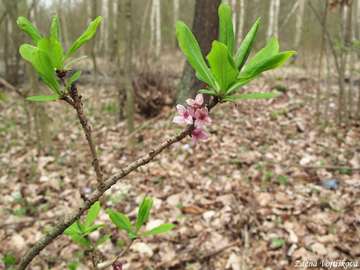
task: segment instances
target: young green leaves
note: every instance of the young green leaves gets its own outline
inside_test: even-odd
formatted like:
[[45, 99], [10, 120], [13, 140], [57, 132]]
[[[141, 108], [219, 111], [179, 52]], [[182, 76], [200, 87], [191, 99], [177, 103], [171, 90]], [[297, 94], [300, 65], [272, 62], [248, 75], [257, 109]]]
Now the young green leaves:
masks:
[[64, 234], [69, 236], [73, 241], [82, 247], [87, 249], [91, 249], [95, 246], [98, 246], [105, 242], [109, 237], [107, 234], [101, 237], [93, 244], [88, 237], [88, 235], [97, 230], [103, 226], [102, 224], [95, 224], [95, 221], [100, 211], [101, 207], [99, 202], [95, 202], [90, 208], [83, 223], [78, 220], [71, 225], [65, 230]]
[[272, 69], [282, 66], [287, 60], [296, 53], [293, 51], [279, 52], [279, 45], [275, 38], [271, 39], [267, 46], [261, 50], [246, 64], [255, 40], [260, 24], [260, 18], [256, 21], [249, 31], [235, 54], [235, 37], [232, 20], [232, 14], [231, 7], [227, 4], [221, 4], [218, 9], [219, 21], [219, 41], [214, 41], [210, 52], [207, 57], [207, 64], [205, 61], [200, 49], [198, 42], [188, 27], [183, 22], [178, 22], [176, 28], [178, 42], [180, 47], [190, 64], [196, 72], [198, 79], [208, 84], [208, 89], [202, 89], [198, 92], [218, 97], [222, 101], [230, 101], [250, 99], [268, 98], [276, 96], [274, 93], [266, 93], [248, 94], [237, 96], [233, 96], [234, 92], [255, 78], [263, 72]]
[[102, 21], [102, 17], [100, 16], [99, 16], [94, 20], [92, 21], [82, 35], [73, 43], [68, 51], [65, 56], [65, 59], [69, 58], [72, 55], [84, 44], [94, 37], [94, 36], [96, 33], [98, 27]]
[[151, 209], [153, 205], [153, 201], [151, 198], [145, 197], [141, 203], [138, 212], [135, 224], [132, 224], [129, 218], [125, 215], [112, 209], [108, 209], [107, 212], [113, 224], [117, 226], [119, 230], [124, 230], [127, 234], [129, 238], [133, 240], [140, 237], [146, 237], [159, 234], [168, 232], [176, 226], [172, 224], [163, 224], [152, 229], [144, 232], [140, 232], [140, 230], [143, 226], [149, 220], [150, 214]]
[[[52, 19], [48, 37], [44, 37], [34, 25], [24, 17], [19, 17], [17, 23], [21, 30], [28, 34], [32, 40], [33, 45], [27, 44], [22, 44], [19, 50], [20, 54], [26, 61], [30, 62], [43, 81], [49, 88], [53, 94], [50, 96], [40, 96], [28, 97], [27, 99], [31, 101], [40, 101], [44, 102], [49, 101], [53, 101], [62, 98], [69, 90], [71, 83], [67, 82], [63, 79], [60, 84], [59, 79], [56, 74], [56, 71], [66, 72], [68, 68], [71, 68], [71, 63], [75, 63], [72, 59], [70, 63], [66, 63], [69, 57], [75, 53], [78, 49], [95, 35], [98, 27], [102, 20], [102, 17], [98, 17], [93, 21], [89, 25], [85, 32], [73, 43], [69, 50], [65, 54], [61, 41], [61, 34], [59, 18], [55, 15]], [[63, 90], [61, 86], [66, 87]]]

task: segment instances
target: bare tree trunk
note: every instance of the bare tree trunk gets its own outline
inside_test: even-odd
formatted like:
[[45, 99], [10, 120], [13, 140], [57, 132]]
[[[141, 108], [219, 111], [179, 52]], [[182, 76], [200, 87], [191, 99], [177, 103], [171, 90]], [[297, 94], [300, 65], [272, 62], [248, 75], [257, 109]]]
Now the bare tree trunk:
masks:
[[114, 32], [114, 0], [108, 0], [107, 12], [108, 14], [108, 30], [107, 43], [109, 60], [114, 59], [115, 55], [115, 51]]
[[344, 119], [347, 115], [347, 105], [345, 101], [346, 95], [345, 91], [346, 91], [344, 82], [347, 68], [348, 56], [348, 49], [351, 44], [351, 31], [352, 11], [351, 7], [352, 1], [350, 1], [348, 6], [346, 2], [342, 3], [341, 8], [342, 22], [341, 37], [344, 43], [344, 48], [341, 52], [341, 61], [339, 79], [339, 84], [340, 90], [339, 88], [338, 105], [338, 122], [340, 125]]
[[121, 40], [123, 33], [123, 21], [124, 15], [122, 2], [117, 1], [116, 24], [116, 54], [117, 70], [118, 104], [118, 120], [120, 121], [124, 119], [125, 110], [126, 90], [124, 80], [124, 70], [125, 66], [123, 54], [123, 50]]
[[[218, 39], [218, 17], [217, 13], [218, 7], [222, 0], [202, 0], [195, 2], [195, 14], [193, 23], [192, 30], [198, 41], [202, 51], [205, 56], [210, 50], [212, 41]], [[187, 99], [185, 98], [192, 96], [200, 89], [204, 87], [203, 83], [197, 80], [194, 72], [190, 65], [186, 63], [183, 73], [182, 78], [178, 87], [178, 93], [177, 102], [182, 103]]]
[[161, 30], [161, 7], [160, 0], [154, 0], [155, 18], [155, 51], [156, 57], [159, 57], [160, 55], [162, 45]]
[[245, 19], [245, 4], [244, 0], [239, 0], [239, 10], [240, 8], [238, 22], [237, 32], [237, 36], [238, 44], [240, 44], [243, 38], [244, 25]]
[[[93, 66], [95, 77], [95, 81], [97, 81], [96, 78], [98, 71], [96, 56], [96, 39], [92, 39], [91, 44], [91, 56], [93, 64]], [[92, 0], [91, 7], [91, 20], [95, 19], [98, 13], [98, 9], [97, 0]]]
[[267, 38], [271, 38], [273, 36], [278, 37], [278, 32], [279, 18], [280, 4], [280, 0], [271, 0], [270, 4], [269, 13], [269, 22], [267, 34]]
[[[323, 64], [323, 55], [326, 48], [325, 42], [326, 38], [325, 28], [322, 28], [322, 35], [320, 52], [319, 61], [318, 83], [318, 86], [316, 92], [316, 106], [315, 104], [316, 110], [316, 122], [318, 122], [320, 118], [320, 113], [321, 89], [322, 74]], [[326, 25], [327, 23], [328, 9], [329, 5], [327, 1], [325, 3], [322, 21], [322, 25]], [[305, 0], [299, 0], [299, 9], [301, 9], [301, 4], [305, 4]], [[300, 38], [294, 42], [299, 42], [299, 43], [296, 43], [299, 47], [300, 44]], [[298, 29], [297, 27], [297, 31], [299, 31]]]
[[156, 15], [155, 2], [157, 0], [150, 0], [152, 1], [150, 15], [150, 42], [149, 47], [151, 52], [155, 51], [154, 50], [155, 44], [154, 46], [155, 40], [155, 22], [156, 18], [155, 20]]
[[[132, 84], [133, 72], [133, 67], [132, 60], [133, 50], [132, 19], [132, 0], [127, 0], [125, 3], [125, 8], [124, 10], [125, 14], [125, 18], [126, 48], [124, 56], [124, 76], [126, 92], [126, 111], [127, 125], [129, 133], [134, 132], [134, 92]], [[133, 140], [133, 136], [130, 136], [130, 145], [133, 145], [134, 141]]]
[[305, 8], [306, 0], [298, 0], [298, 12], [296, 18], [296, 28], [294, 45], [295, 49], [298, 49], [300, 46], [301, 38], [303, 30], [303, 22], [304, 12]]
[[175, 28], [176, 23], [179, 18], [179, 14], [180, 4], [179, 0], [173, 0], [173, 9], [174, 25]]

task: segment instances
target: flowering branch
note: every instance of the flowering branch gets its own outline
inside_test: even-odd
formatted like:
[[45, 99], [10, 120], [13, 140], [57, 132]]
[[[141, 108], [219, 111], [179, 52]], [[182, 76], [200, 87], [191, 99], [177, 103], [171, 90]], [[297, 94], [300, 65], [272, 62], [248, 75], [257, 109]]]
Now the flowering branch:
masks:
[[[131, 163], [119, 172], [113, 175], [103, 182], [101, 186], [90, 195], [86, 201], [76, 210], [57, 225], [48, 233], [33, 245], [22, 258], [16, 270], [24, 270], [38, 254], [56, 238], [62, 234], [65, 230], [68, 227], [81, 217], [82, 214], [87, 210], [109, 189], [121, 179], [140, 167], [150, 162], [159, 154], [173, 144], [180, 141], [192, 133], [195, 128], [194, 125], [189, 125], [180, 133], [170, 138], [153, 149], [142, 157]], [[208, 106], [209, 111], [218, 103], [218, 99], [214, 98]]]

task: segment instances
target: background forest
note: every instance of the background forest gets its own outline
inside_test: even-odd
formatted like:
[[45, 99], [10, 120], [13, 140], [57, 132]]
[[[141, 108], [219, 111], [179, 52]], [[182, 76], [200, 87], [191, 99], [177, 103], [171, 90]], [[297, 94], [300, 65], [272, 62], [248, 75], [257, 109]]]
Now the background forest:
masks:
[[[282, 68], [265, 74], [243, 88], [247, 92], [278, 92], [279, 96], [273, 99], [221, 104], [211, 112], [213, 123], [208, 129], [210, 135], [208, 141], [193, 145], [189, 138], [173, 144], [170, 149], [120, 181], [100, 199], [101, 205], [116, 209], [134, 218], [136, 208], [146, 194], [152, 196], [154, 204], [149, 225], [170, 222], [177, 226], [169, 233], [134, 242], [120, 259], [123, 269], [307, 269], [306, 262], [323, 262], [341, 260], [360, 264], [360, 57], [360, 0], [227, 0], [235, 12], [233, 20], [237, 44], [241, 42], [257, 18], [262, 17], [253, 52], [260, 50], [271, 37], [277, 37], [282, 50], [296, 50], [297, 54]], [[81, 48], [74, 69], [82, 72], [78, 87], [97, 147], [100, 167], [104, 175], [111, 175], [180, 130], [172, 121], [176, 104], [182, 104], [202, 87], [179, 48], [175, 31], [176, 21], [181, 20], [191, 26], [204, 54], [209, 53], [211, 42], [218, 37], [217, 9], [221, 0], [0, 0], [0, 269], [13, 269], [28, 249], [96, 189], [96, 175], [91, 166], [91, 156], [85, 139], [73, 110], [61, 102], [37, 103], [27, 101], [25, 97], [47, 93], [46, 89], [28, 63], [19, 55], [19, 46], [30, 40], [17, 26], [17, 17], [24, 16], [33, 22], [41, 32], [48, 33], [52, 15], [58, 14], [61, 24], [62, 41], [66, 49], [82, 33], [91, 20], [100, 15], [104, 18], [94, 39]], [[94, 261], [107, 262], [127, 246], [127, 238], [109, 225], [91, 235], [92, 239], [99, 240], [102, 235], [109, 235], [96, 254], [88, 252], [63, 235], [46, 247], [27, 269], [94, 269]], [[99, 222], [108, 224], [106, 212], [102, 210], [99, 215]]]

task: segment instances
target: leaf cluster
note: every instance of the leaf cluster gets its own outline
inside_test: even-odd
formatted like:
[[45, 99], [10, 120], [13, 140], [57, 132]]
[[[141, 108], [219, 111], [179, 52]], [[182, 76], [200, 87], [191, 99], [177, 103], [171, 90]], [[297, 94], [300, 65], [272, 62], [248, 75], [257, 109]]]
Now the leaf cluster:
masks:
[[263, 72], [280, 67], [291, 57], [297, 52], [293, 51], [279, 52], [279, 44], [276, 38], [270, 39], [264, 48], [259, 51], [248, 61], [260, 24], [260, 18], [255, 22], [237, 50], [235, 49], [236, 45], [232, 19], [232, 11], [230, 5], [226, 4], [221, 4], [218, 9], [219, 21], [219, 39], [212, 42], [212, 47], [206, 58], [207, 62], [203, 56], [198, 42], [189, 28], [185, 23], [178, 21], [176, 25], [176, 33], [179, 45], [184, 54], [196, 73], [196, 77], [208, 85], [208, 89], [202, 89], [198, 92], [218, 97], [222, 101], [231, 101], [251, 99], [263, 99], [271, 98], [277, 95], [276, 93], [261, 93], [235, 94], [240, 88], [259, 76]]
[[72, 64], [79, 60], [70, 58], [78, 49], [92, 38], [93, 38], [102, 20], [101, 15], [92, 21], [82, 35], [76, 39], [67, 51], [64, 50], [61, 41], [61, 32], [59, 18], [56, 15], [52, 18], [48, 37], [43, 35], [39, 31], [29, 20], [24, 17], [19, 17], [17, 20], [17, 24], [21, 30], [25, 32], [32, 40], [32, 44], [21, 44], [19, 51], [21, 56], [32, 65], [42, 80], [49, 88], [53, 95], [41, 96], [34, 96], [26, 98], [31, 101], [40, 101], [44, 102], [57, 100], [61, 98], [69, 91], [71, 86], [80, 76], [80, 72], [76, 72], [69, 78], [61, 78], [56, 74], [66, 73], [67, 69], [70, 69]]
[[[153, 201], [150, 197], [145, 197], [140, 204], [135, 223], [131, 222], [128, 216], [113, 209], [107, 209], [107, 214], [114, 225], [119, 229], [125, 231], [130, 239], [133, 240], [139, 238], [147, 237], [167, 232], [174, 228], [175, 224], [162, 224], [148, 231], [142, 231], [141, 228], [146, 224], [149, 219], [151, 209], [153, 205]], [[95, 224], [95, 221], [99, 214], [101, 207], [99, 202], [96, 202], [90, 207], [83, 223], [79, 219], [71, 225], [65, 230], [64, 234], [70, 237], [77, 244], [87, 249], [91, 249], [100, 245], [109, 239], [109, 235], [104, 235], [94, 243], [91, 242], [88, 237], [91, 233], [103, 227], [103, 224]]]
[[107, 212], [110, 218], [114, 225], [115, 225], [121, 230], [125, 231], [130, 239], [134, 240], [135, 239], [143, 237], [147, 237], [160, 234], [165, 233], [173, 229], [176, 226], [173, 224], [162, 224], [150, 230], [141, 232], [141, 229], [146, 223], [149, 219], [151, 209], [153, 205], [153, 201], [150, 197], [145, 197], [139, 206], [135, 223], [131, 223], [129, 217], [124, 214], [112, 209], [108, 209]]

